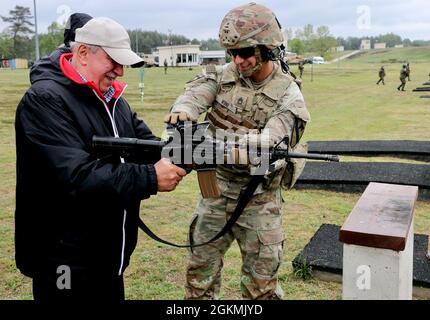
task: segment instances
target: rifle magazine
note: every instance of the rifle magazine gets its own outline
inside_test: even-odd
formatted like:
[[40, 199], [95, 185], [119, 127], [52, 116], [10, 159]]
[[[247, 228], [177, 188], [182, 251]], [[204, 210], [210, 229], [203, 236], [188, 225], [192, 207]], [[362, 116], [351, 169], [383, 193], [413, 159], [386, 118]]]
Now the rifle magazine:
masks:
[[197, 174], [199, 184], [201, 192], [203, 198], [215, 198], [220, 197], [221, 193], [217, 184], [216, 171], [212, 169], [213, 170], [198, 171]]

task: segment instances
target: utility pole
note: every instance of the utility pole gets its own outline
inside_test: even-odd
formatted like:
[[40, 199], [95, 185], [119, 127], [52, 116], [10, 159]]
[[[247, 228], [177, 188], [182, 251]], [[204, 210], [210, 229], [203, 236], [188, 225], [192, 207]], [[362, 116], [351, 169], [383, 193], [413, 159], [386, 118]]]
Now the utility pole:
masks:
[[171, 62], [171, 67], [173, 67], [173, 54], [172, 39], [172, 29], [168, 29], [169, 37], [169, 42], [171, 50], [171, 54], [170, 58]]
[[135, 40], [136, 49], [136, 53], [137, 55], [139, 51], [138, 48], [138, 30], [136, 29], [135, 33], [136, 31]]
[[35, 59], [36, 61], [40, 59], [39, 44], [38, 34], [37, 23], [37, 19], [36, 4], [36, 0], [33, 0], [34, 6], [34, 10], [35, 28]]
[[313, 62], [311, 65], [311, 82], [313, 82]]

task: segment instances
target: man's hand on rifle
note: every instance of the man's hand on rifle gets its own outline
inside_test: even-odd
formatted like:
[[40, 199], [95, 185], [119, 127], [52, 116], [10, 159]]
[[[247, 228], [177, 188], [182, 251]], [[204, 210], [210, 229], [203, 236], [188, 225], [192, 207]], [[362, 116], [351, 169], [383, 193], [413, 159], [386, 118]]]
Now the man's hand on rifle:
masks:
[[164, 119], [164, 122], [170, 124], [174, 125], [178, 123], [178, 122], [191, 121], [196, 122], [197, 120], [196, 118], [192, 116], [185, 112], [174, 112], [167, 114]]
[[163, 158], [154, 165], [157, 177], [158, 189], [159, 192], [168, 192], [174, 190], [179, 183], [186, 174], [185, 170], [171, 163], [171, 161]]

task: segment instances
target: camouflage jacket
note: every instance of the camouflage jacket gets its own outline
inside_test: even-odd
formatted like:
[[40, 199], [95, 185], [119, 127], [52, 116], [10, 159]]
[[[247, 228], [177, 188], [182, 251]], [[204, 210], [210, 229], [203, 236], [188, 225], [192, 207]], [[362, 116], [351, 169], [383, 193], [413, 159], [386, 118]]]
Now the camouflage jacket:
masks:
[[[273, 73], [257, 87], [249, 78], [242, 78], [233, 62], [224, 66], [208, 66], [198, 75], [186, 84], [184, 94], [178, 97], [171, 108], [172, 112], [186, 112], [196, 118], [202, 113], [219, 109], [232, 113], [244, 120], [248, 120], [256, 124], [257, 131], [261, 133], [268, 130], [271, 144], [281, 140], [285, 136], [290, 137], [290, 146], [295, 146], [302, 136], [306, 123], [310, 121], [310, 116], [306, 107], [302, 93], [292, 77], [283, 73], [279, 64], [275, 61]], [[217, 177], [223, 195], [232, 198], [237, 198], [241, 188], [247, 184], [251, 178], [249, 166], [224, 164], [217, 167]], [[284, 162], [277, 171], [266, 177], [267, 182], [256, 190], [256, 194], [264, 192], [265, 188], [278, 188], [288, 165]]]

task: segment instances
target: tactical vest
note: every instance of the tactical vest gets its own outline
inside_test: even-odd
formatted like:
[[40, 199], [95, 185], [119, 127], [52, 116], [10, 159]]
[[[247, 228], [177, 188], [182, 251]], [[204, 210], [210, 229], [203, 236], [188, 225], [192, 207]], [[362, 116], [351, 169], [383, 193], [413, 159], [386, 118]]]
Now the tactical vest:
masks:
[[[226, 130], [232, 130], [239, 134], [243, 134], [247, 133], [251, 130], [256, 130], [260, 131], [266, 124], [278, 105], [279, 100], [294, 79], [288, 75], [280, 81], [275, 79], [260, 89], [254, 90], [243, 85], [239, 79], [236, 72], [228, 68], [222, 75], [220, 81], [217, 95], [211, 111], [207, 116], [208, 121], [216, 127]], [[206, 76], [215, 80], [218, 76], [217, 71], [215, 66], [210, 65], [206, 67]]]
[[[204, 73], [206, 78], [217, 81], [218, 85], [218, 89], [216, 97], [211, 110], [207, 115], [207, 120], [215, 127], [233, 132], [238, 136], [254, 131], [260, 132], [264, 128], [274, 112], [278, 109], [281, 99], [290, 85], [294, 80], [293, 76], [282, 74], [281, 78], [276, 73], [273, 77], [265, 86], [256, 90], [248, 87], [242, 83], [236, 70], [231, 64], [221, 72], [215, 66], [210, 65], [205, 68]], [[257, 190], [255, 194], [261, 193], [267, 188], [278, 188], [283, 179], [282, 186], [288, 189], [291, 188], [304, 166], [304, 161], [295, 161], [291, 163], [285, 163], [273, 174], [267, 176], [265, 186]], [[250, 178], [247, 169], [238, 166], [220, 165], [217, 170], [220, 176], [231, 182], [241, 180], [239, 177], [249, 176], [241, 181], [245, 183]], [[295, 115], [298, 120], [297, 128], [293, 131], [293, 136], [292, 140], [298, 141], [302, 134], [306, 123], [309, 119], [309, 115], [306, 108], [296, 108], [292, 107], [291, 112]], [[239, 192], [230, 185], [222, 193], [231, 195]], [[299, 146], [303, 152], [303, 146]], [[280, 68], [278, 70], [274, 72], [280, 72]], [[300, 172], [297, 170], [300, 166]]]

